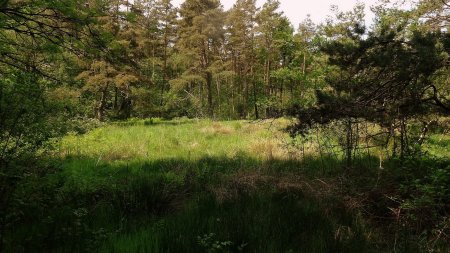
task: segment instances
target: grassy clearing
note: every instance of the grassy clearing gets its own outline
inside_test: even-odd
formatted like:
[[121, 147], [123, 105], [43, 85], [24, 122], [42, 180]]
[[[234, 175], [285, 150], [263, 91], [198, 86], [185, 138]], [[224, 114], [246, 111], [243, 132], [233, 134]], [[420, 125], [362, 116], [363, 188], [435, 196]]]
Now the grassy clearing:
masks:
[[[360, 210], [369, 210], [372, 217], [392, 217], [381, 206], [393, 204], [392, 211], [399, 206], [382, 197], [395, 188], [395, 172], [405, 170], [393, 161], [387, 161], [384, 166], [398, 170], [380, 170], [378, 157], [365, 156], [355, 160], [355, 170], [347, 170], [340, 158], [334, 155], [318, 155], [314, 145], [309, 145], [306, 152], [297, 153], [285, 147], [290, 140], [281, 130], [290, 123], [286, 120], [255, 122], [242, 121], [218, 122], [203, 120], [184, 120], [170, 121], [150, 120], [113, 123], [96, 129], [84, 135], [70, 135], [65, 137], [49, 160], [49, 165], [54, 171], [35, 178], [29, 178], [18, 188], [15, 198], [21, 201], [14, 204], [24, 213], [19, 214], [14, 231], [6, 236], [6, 252], [32, 252], [38, 249], [49, 252], [380, 252], [389, 247], [382, 234]], [[433, 136], [427, 144], [428, 151], [445, 155], [447, 136]], [[412, 237], [396, 235], [395, 242], [409, 252], [419, 251], [419, 247], [410, 241]], [[431, 160], [409, 166], [431, 171], [436, 164]], [[445, 185], [445, 181], [430, 177], [424, 184]], [[416, 184], [417, 180], [405, 179], [407, 183]], [[33, 199], [41, 199], [43, 203], [36, 203]], [[446, 166], [443, 162], [440, 166], [444, 171]], [[378, 225], [387, 220], [378, 220]]]
[[[281, 130], [290, 123], [286, 120], [255, 122], [238, 121], [222, 122], [184, 120], [167, 122], [154, 120], [117, 123], [100, 128], [82, 136], [68, 136], [62, 140], [58, 153], [62, 160], [62, 166], [67, 180], [65, 184], [66, 192], [77, 193], [84, 196], [111, 195], [118, 203], [109, 203], [117, 212], [113, 217], [129, 220], [126, 226], [121, 228], [100, 246], [102, 252], [292, 252], [325, 252], [358, 249], [365, 246], [363, 235], [350, 215], [340, 210], [341, 215], [330, 215], [325, 213], [321, 203], [303, 195], [304, 186], [297, 185], [298, 181], [288, 180], [294, 171], [298, 172], [306, 168], [284, 148], [289, 139]], [[335, 235], [337, 229], [341, 229], [345, 235]], [[94, 221], [109, 219], [110, 215]], [[108, 227], [100, 223], [95, 226]]]
[[[280, 128], [289, 123], [283, 119], [277, 122], [253, 123], [243, 121], [221, 122], [190, 120], [183, 120], [166, 122], [153, 120], [149, 122], [145, 121], [126, 123], [119, 123], [96, 129], [88, 134], [81, 137], [77, 136], [68, 136], [61, 142], [60, 154], [64, 156], [72, 155], [89, 157], [108, 162], [121, 161], [150, 161], [166, 159], [183, 159], [193, 161], [208, 157], [226, 157], [231, 158], [243, 153], [256, 159], [269, 157], [269, 149], [273, 149], [272, 156], [278, 155], [282, 156], [283, 151], [277, 154], [279, 144], [286, 135], [279, 132]], [[282, 140], [274, 139], [275, 135]]]

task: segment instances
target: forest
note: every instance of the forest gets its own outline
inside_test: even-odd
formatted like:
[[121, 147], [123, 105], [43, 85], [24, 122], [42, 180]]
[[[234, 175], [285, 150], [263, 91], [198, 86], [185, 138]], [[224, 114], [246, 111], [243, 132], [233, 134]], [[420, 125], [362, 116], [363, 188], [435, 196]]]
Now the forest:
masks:
[[325, 6], [333, 13], [324, 21], [316, 24], [309, 15], [300, 24], [292, 24], [281, 8], [282, 0], [237, 0], [227, 11], [219, 0], [185, 0], [179, 5], [170, 0], [0, 0], [0, 252], [194, 252], [217, 253], [246, 252], [450, 252], [450, 3], [446, 0], [378, 0], [370, 8], [375, 18], [368, 23], [366, 4], [355, 0], [353, 10], [343, 12], [337, 5]]

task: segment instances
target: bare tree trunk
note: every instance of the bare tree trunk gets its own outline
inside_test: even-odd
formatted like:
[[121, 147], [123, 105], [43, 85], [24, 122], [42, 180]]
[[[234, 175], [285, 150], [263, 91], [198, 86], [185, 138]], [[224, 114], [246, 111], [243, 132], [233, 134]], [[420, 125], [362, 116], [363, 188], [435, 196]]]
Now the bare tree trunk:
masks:
[[256, 84], [253, 71], [253, 66], [252, 66], [250, 71], [252, 80], [253, 90], [253, 102], [255, 117], [257, 119], [259, 119], [259, 114], [257, 102], [257, 91]]
[[105, 87], [101, 92], [101, 97], [98, 105], [96, 109], [96, 117], [98, 120], [103, 121], [105, 113], [106, 105], [107, 87]]
[[345, 146], [346, 154], [346, 163], [349, 168], [352, 164], [352, 156], [353, 144], [352, 137], [353, 139], [352, 132], [352, 124], [351, 119], [347, 119], [346, 122], [346, 148]]
[[207, 101], [208, 99], [208, 113], [210, 117], [212, 117], [214, 116], [213, 107], [212, 89], [212, 75], [208, 70], [206, 73], [206, 80], [208, 96]]
[[[216, 102], [218, 106], [217, 113], [219, 116], [220, 118], [221, 112], [221, 105], [220, 88], [220, 82], [218, 78], [216, 78], [216, 83], [217, 97]], [[232, 98], [231, 104], [234, 104], [234, 102]]]
[[[164, 50], [163, 69], [163, 81], [161, 93], [161, 102], [160, 106], [162, 107], [164, 104], [164, 96], [169, 78], [168, 73], [168, 46], [169, 42], [168, 33], [168, 26], [166, 22], [164, 33]], [[161, 112], [162, 114], [162, 109]]]
[[359, 142], [359, 135], [360, 137], [359, 128], [359, 122], [356, 122], [356, 129], [354, 134], [353, 135], [352, 147], [353, 151], [353, 161], [357, 160], [356, 159], [356, 156], [358, 152]]
[[115, 87], [114, 103], [114, 110], [117, 114], [118, 110], [118, 89], [119, 88]]
[[132, 104], [131, 97], [131, 92], [128, 87], [122, 94], [123, 94], [123, 96], [120, 108], [121, 116], [125, 118], [129, 118], [131, 115], [131, 109]]
[[[270, 60], [269, 58], [266, 60], [265, 73], [264, 72], [265, 80], [265, 86], [266, 97], [270, 97], [271, 93], [272, 95], [271, 88], [270, 72], [271, 64]], [[272, 108], [270, 106], [266, 106], [266, 113], [265, 117], [270, 117], [271, 111]], [[269, 57], [271, 56], [267, 56]]]
[[304, 53], [303, 58], [302, 73], [304, 75], [305, 75], [306, 65], [306, 53]]
[[[393, 146], [392, 155], [394, 158], [397, 154], [397, 147], [396, 134], [395, 119], [394, 122], [395, 123], [391, 123], [390, 130], [390, 134], [389, 138], [392, 138], [393, 142]], [[388, 145], [387, 147], [389, 147]], [[389, 141], [388, 142], [389, 144]]]
[[404, 118], [402, 118], [400, 124], [400, 157], [402, 160], [407, 152], [408, 146], [407, 135], [406, 122]]

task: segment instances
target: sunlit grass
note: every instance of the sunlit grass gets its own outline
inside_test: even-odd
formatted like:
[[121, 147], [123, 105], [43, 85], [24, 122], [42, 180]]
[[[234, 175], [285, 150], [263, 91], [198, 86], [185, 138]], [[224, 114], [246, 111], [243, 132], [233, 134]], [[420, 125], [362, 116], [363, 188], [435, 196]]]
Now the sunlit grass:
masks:
[[[164, 159], [177, 159], [196, 160], [206, 157], [227, 157], [231, 158], [241, 153], [245, 153], [249, 156], [256, 158], [267, 158], [269, 153], [274, 153], [275, 148], [281, 157], [281, 140], [275, 138], [287, 138], [287, 135], [280, 132], [280, 128], [287, 124], [283, 119], [276, 122], [254, 123], [246, 121], [216, 122], [205, 120], [186, 120], [167, 122], [162, 121], [149, 123], [142, 121], [131, 124], [114, 124], [96, 129], [85, 135], [79, 136], [73, 135], [65, 137], [61, 142], [59, 151], [61, 156], [84, 156], [110, 162], [117, 161], [129, 161], [133, 160], [148, 161]], [[261, 147], [261, 143], [268, 144]]]
[[429, 152], [430, 154], [438, 157], [449, 158], [450, 158], [450, 135], [448, 134], [435, 134], [430, 136], [430, 138], [426, 141], [425, 146], [425, 150]]
[[[337, 146], [337, 137], [314, 133], [296, 147], [290, 145], [292, 140], [283, 130], [290, 122], [285, 119], [260, 121], [220, 121], [183, 119], [171, 121], [152, 119], [110, 123], [82, 135], [71, 134], [62, 139], [50, 160], [58, 168], [57, 173], [46, 175], [39, 188], [25, 188], [18, 192], [26, 197], [36, 194], [52, 194], [56, 204], [49, 210], [34, 211], [32, 199], [29, 204], [29, 215], [39, 215], [36, 220], [17, 225], [9, 241], [25, 241], [23, 248], [24, 252], [43, 246], [63, 252], [97, 251], [106, 252], [363, 252], [378, 238], [376, 231], [366, 227], [360, 216], [335, 196], [342, 173], [354, 177], [350, 187], [357, 189], [371, 189], [379, 183], [381, 162], [376, 149], [355, 157], [353, 170], [348, 170], [339, 150], [326, 147], [326, 143]], [[448, 135], [433, 135], [425, 145], [427, 152], [443, 156], [448, 155]], [[383, 168], [397, 168], [396, 164], [382, 163]], [[224, 245], [214, 250], [216, 242]], [[52, 237], [56, 233], [61, 237]], [[36, 239], [27, 241], [31, 237]]]

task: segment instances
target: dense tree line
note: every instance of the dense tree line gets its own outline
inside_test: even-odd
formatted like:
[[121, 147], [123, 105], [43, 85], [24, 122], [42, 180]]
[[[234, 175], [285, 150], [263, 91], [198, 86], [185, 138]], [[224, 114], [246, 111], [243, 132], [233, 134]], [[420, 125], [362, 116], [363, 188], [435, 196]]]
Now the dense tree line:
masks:
[[[187, 0], [177, 9], [170, 0], [100, 1], [81, 0], [63, 1], [42, 0], [38, 1], [3, 1], [0, 5], [0, 21], [1, 129], [1, 159], [22, 149], [38, 146], [44, 140], [59, 132], [54, 130], [59, 121], [67, 131], [67, 119], [95, 118], [101, 121], [109, 119], [123, 119], [131, 117], [205, 117], [230, 119], [277, 117], [294, 114], [310, 125], [345, 118], [362, 118], [385, 125], [395, 125], [407, 118], [436, 113], [448, 113], [448, 57], [449, 47], [448, 25], [448, 4], [442, 1], [422, 1], [409, 11], [390, 7], [385, 3], [374, 8], [377, 15], [374, 25], [369, 28], [364, 25], [364, 5], [357, 5], [351, 12], [341, 12], [335, 8], [336, 17], [318, 25], [307, 18], [295, 29], [279, 9], [280, 1], [269, 0], [259, 9], [254, 0], [239, 0], [226, 12], [218, 0]], [[23, 132], [34, 133], [31, 141], [24, 136]], [[50, 122], [47, 131], [45, 125]]]
[[368, 32], [361, 21], [362, 9], [356, 8], [353, 15], [343, 14], [337, 17], [341, 21], [328, 27], [334, 33], [326, 43], [322, 43], [321, 50], [327, 57], [327, 62], [330, 68], [325, 80], [327, 88], [316, 91], [317, 104], [309, 108], [296, 106], [291, 111], [301, 121], [291, 128], [293, 134], [304, 134], [317, 125], [323, 126], [338, 121], [343, 122], [345, 135], [344, 147], [348, 163], [351, 162], [352, 154], [358, 147], [359, 133], [355, 132], [361, 122], [371, 122], [382, 128], [375, 136], [379, 146], [391, 147], [392, 155], [403, 157], [421, 145], [431, 125], [436, 123], [439, 116], [450, 114], [449, 87], [449, 35], [447, 31], [450, 19], [441, 13], [448, 13], [449, 7], [444, 1], [424, 1], [413, 11], [401, 11], [397, 9], [381, 8], [377, 9], [377, 20], [373, 29]]
[[410, 118], [430, 123], [429, 115], [449, 114], [448, 57], [450, 48], [448, 6], [444, 1], [422, 1], [409, 11], [389, 6], [388, 1], [374, 7], [377, 17], [372, 27], [366, 27], [364, 20], [364, 5], [356, 5], [353, 11], [341, 12], [334, 7], [335, 17], [322, 24], [315, 24], [308, 18], [295, 28], [279, 9], [280, 1], [269, 0], [260, 8], [254, 0], [239, 0], [226, 12], [218, 0], [187, 0], [177, 9], [170, 0], [100, 1], [81, 0], [61, 1], [44, 0], [36, 1], [3, 1], [0, 6], [0, 121], [1, 135], [0, 160], [7, 161], [13, 156], [40, 147], [48, 139], [72, 128], [79, 122], [93, 117], [101, 121], [134, 117], [209, 117], [217, 119], [253, 119], [293, 115], [301, 119], [301, 124], [293, 128], [293, 133], [302, 132], [305, 126], [344, 119], [363, 119], [384, 125], [392, 134]]
[[255, 1], [238, 1], [230, 11], [225, 12], [219, 1], [185, 1], [178, 10], [168, 1], [136, 1], [132, 4], [126, 1], [107, 1], [103, 7], [107, 21], [102, 21], [102, 30], [107, 32], [110, 39], [106, 48], [116, 52], [107, 54], [108, 60], [99, 59], [95, 57], [84, 65], [85, 72], [76, 77], [85, 81], [85, 89], [92, 92], [95, 103], [95, 116], [101, 120], [106, 113], [109, 117], [151, 116], [173, 117], [177, 116], [227, 118], [252, 118], [282, 116], [282, 109], [295, 99], [299, 99], [300, 80], [305, 73], [297, 74], [294, 70], [301, 69], [306, 62], [298, 52], [305, 38], [295, 34], [292, 26], [279, 10], [279, 1], [269, 1], [259, 10], [255, 5]]
[[[2, 27], [9, 36], [25, 36], [32, 40], [38, 38], [46, 41], [31, 41], [45, 55], [54, 57], [51, 63], [41, 61], [31, 66], [31, 59], [18, 59], [11, 53], [1, 60], [6, 67], [31, 68], [37, 73], [44, 73], [48, 80], [55, 81], [56, 85], [48, 91], [54, 95], [63, 97], [71, 95], [78, 100], [74, 109], [78, 114], [103, 120], [110, 118], [147, 117], [165, 117], [170, 118], [180, 116], [226, 118], [232, 119], [274, 117], [283, 115], [283, 110], [295, 101], [299, 101], [306, 94], [309, 87], [307, 75], [314, 72], [317, 85], [322, 77], [312, 68], [310, 43], [316, 26], [306, 19], [298, 33], [279, 9], [279, 1], [269, 1], [260, 8], [256, 8], [255, 1], [238, 1], [231, 10], [225, 11], [218, 0], [186, 1], [177, 9], [167, 0], [153, 1], [70, 1], [70, 5], [56, 4], [52, 1], [5, 3], [2, 12], [8, 26]], [[11, 43], [14, 38], [3, 44], [13, 47]], [[17, 22], [18, 27], [13, 27], [12, 22]], [[68, 46], [67, 40], [74, 42]]]

